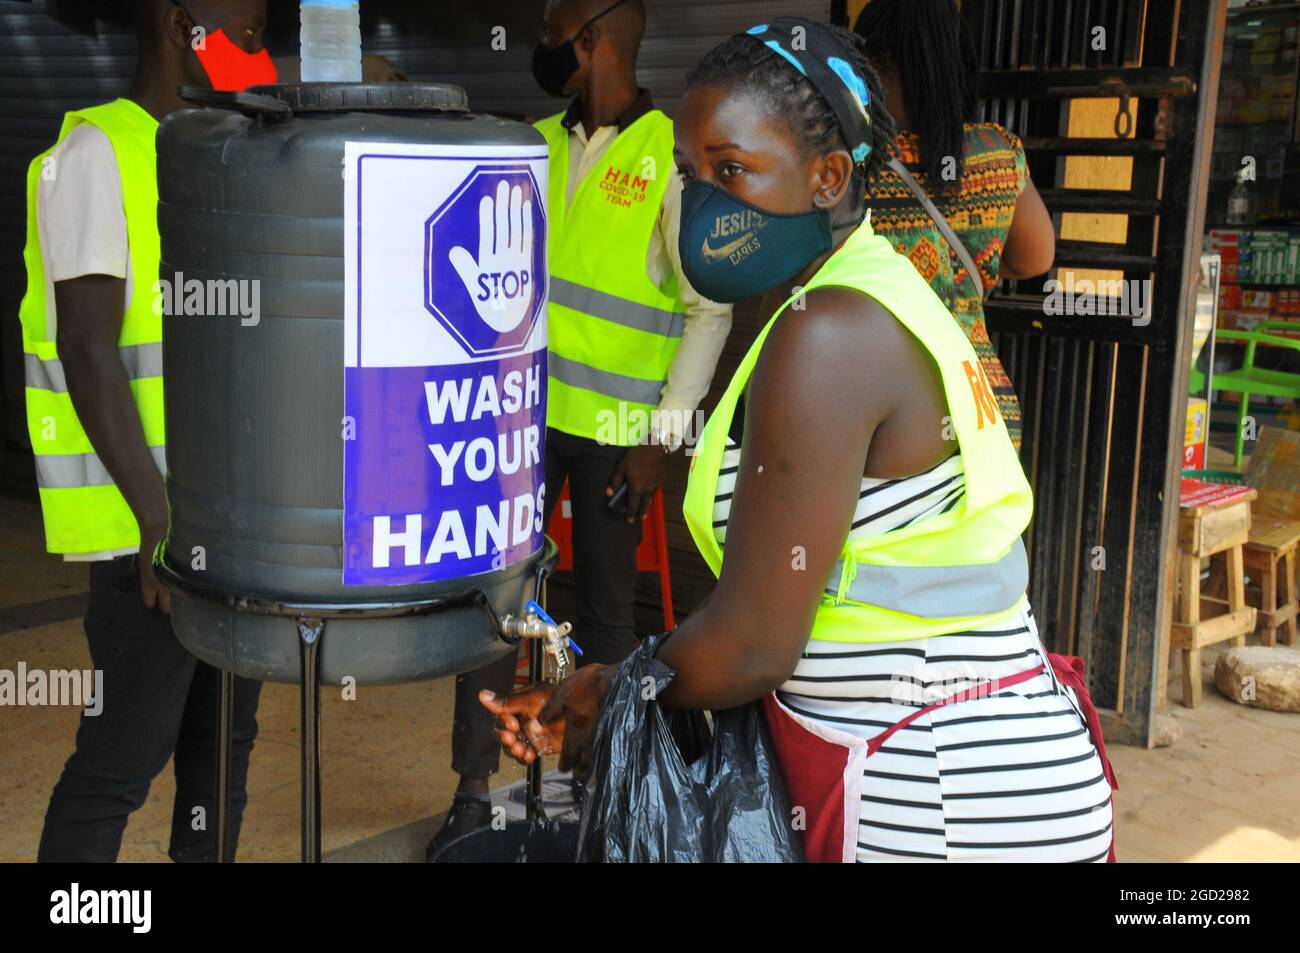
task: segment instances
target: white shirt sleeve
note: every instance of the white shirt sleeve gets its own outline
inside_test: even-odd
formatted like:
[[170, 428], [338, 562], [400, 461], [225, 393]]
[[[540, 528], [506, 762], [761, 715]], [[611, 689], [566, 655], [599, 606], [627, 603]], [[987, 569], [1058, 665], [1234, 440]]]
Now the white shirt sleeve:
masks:
[[[46, 281], [46, 305], [48, 332], [52, 337], [57, 331], [53, 283], [89, 275], [106, 275], [127, 280], [126, 300], [130, 301], [131, 285], [129, 247], [120, 172], [111, 142], [102, 130], [87, 122], [76, 126], [47, 159], [38, 182], [36, 217]], [[135, 552], [132, 547], [120, 550], [64, 554], [65, 562], [101, 561]]]
[[680, 226], [682, 182], [679, 173], [673, 168], [665, 193], [658, 224], [661, 251], [676, 277], [679, 291], [686, 308], [684, 327], [680, 344], [669, 370], [659, 406], [661, 426], [667, 427], [677, 438], [689, 435], [691, 430], [689, 418], [707, 394], [732, 324], [732, 306], [707, 300], [692, 288], [682, 268], [678, 243]]
[[89, 275], [105, 275], [125, 279], [128, 275], [128, 241], [121, 179], [115, 152], [107, 136], [93, 124], [83, 123], [76, 127], [51, 155], [39, 181], [37, 204], [42, 253], [47, 276], [53, 283]]
[[88, 122], [75, 127], [47, 159], [38, 181], [36, 217], [46, 280], [46, 313], [47, 333], [52, 340], [58, 331], [53, 283], [89, 275], [105, 275], [125, 279], [124, 308], [131, 300], [133, 285], [121, 178], [116, 155], [106, 134]]

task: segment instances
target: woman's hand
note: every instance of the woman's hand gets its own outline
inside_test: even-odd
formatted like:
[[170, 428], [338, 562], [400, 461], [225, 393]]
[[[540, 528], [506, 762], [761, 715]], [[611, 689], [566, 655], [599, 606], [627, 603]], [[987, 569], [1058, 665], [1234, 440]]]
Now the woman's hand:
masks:
[[520, 764], [529, 765], [541, 756], [560, 753], [559, 770], [572, 770], [576, 779], [585, 780], [589, 772], [591, 750], [602, 704], [617, 667], [592, 664], [579, 669], [575, 675], [558, 686], [534, 684], [502, 700], [487, 690], [480, 693], [480, 702], [497, 717], [498, 733], [504, 751]]
[[556, 686], [545, 684], [533, 684], [503, 699], [498, 699], [494, 692], [482, 690], [479, 696], [480, 703], [496, 716], [499, 738], [504, 751], [520, 764], [529, 765], [540, 755], [550, 754], [561, 749], [564, 736], [564, 725], [562, 721], [548, 729], [537, 718], [556, 690]]

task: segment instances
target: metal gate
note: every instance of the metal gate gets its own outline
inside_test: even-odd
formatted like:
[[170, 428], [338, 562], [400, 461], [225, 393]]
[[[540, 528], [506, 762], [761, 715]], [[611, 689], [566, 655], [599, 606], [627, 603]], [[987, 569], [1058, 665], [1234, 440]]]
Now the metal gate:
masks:
[[[1176, 518], [1194, 303], [1226, 0], [967, 0], [962, 9], [980, 50], [982, 118], [1000, 123], [1023, 137], [1034, 180], [1059, 227], [1061, 212], [1122, 213], [1128, 216], [1124, 242], [1059, 240], [1054, 275], [1060, 279], [1072, 269], [1106, 269], [1151, 282], [1149, 323], [1120, 317], [1047, 314], [1043, 280], [1005, 284], [987, 306], [989, 328], [1023, 406], [1025, 433], [1022, 460], [1036, 492], [1035, 516], [1026, 537], [1032, 563], [1030, 598], [1047, 647], [1086, 659], [1093, 695], [1113, 740], [1150, 746], [1156, 730], [1155, 705], [1161, 634], [1170, 619], [1173, 584], [1170, 555]], [[1072, 156], [1127, 156], [1133, 161], [1128, 189], [1065, 188], [1065, 159]], [[1066, 136], [1072, 101], [1102, 98], [1120, 100], [1114, 138]]]

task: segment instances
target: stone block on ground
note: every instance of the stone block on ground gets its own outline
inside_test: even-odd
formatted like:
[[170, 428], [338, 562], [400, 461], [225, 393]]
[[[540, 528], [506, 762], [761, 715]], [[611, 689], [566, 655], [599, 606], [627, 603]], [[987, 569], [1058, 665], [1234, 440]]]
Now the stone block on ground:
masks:
[[1300, 712], [1300, 651], [1282, 646], [1247, 646], [1230, 648], [1219, 657], [1215, 671], [1215, 683], [1218, 690], [1228, 698], [1241, 704], [1277, 711]]

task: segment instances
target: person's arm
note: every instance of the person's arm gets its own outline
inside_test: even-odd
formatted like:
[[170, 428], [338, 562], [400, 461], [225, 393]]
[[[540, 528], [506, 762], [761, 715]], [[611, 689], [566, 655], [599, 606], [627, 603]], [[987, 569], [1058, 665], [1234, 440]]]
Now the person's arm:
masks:
[[1015, 162], [1023, 178], [1022, 189], [1018, 197], [1000, 259], [999, 280], [1010, 280], [1033, 277], [1047, 272], [1054, 263], [1056, 238], [1052, 219], [1031, 179], [1027, 165], [1023, 145], [1018, 137], [1004, 130], [1015, 156]]
[[125, 281], [129, 266], [129, 246], [119, 170], [114, 150], [104, 133], [87, 123], [74, 128], [56, 153], [55, 175], [39, 184], [37, 209], [44, 262], [53, 287], [54, 336], [72, 404], [93, 447], [131, 508], [141, 529], [141, 590], [146, 605], [168, 608], [168, 594], [159, 594], [150, 561], [154, 547], [167, 529], [167, 512], [162, 478], [148, 448], [143, 427], [117, 347], [124, 317]]
[[125, 280], [105, 275], [88, 275], [53, 283], [58, 318], [56, 344], [75, 411], [95, 451], [132, 510], [141, 531], [140, 572], [142, 595], [147, 607], [169, 611], [169, 594], [158, 586], [152, 567], [153, 550], [168, 530], [168, 514], [163, 479], [152, 456], [117, 345], [123, 321]]
[[[771, 331], [749, 384], [741, 461], [728, 522], [726, 557], [719, 582], [709, 598], [663, 644], [658, 657], [678, 673], [658, 701], [669, 707], [723, 709], [761, 698], [788, 679], [806, 646], [821, 597], [850, 528], [872, 436], [904, 398], [911, 381], [932, 371], [927, 354], [890, 314], [847, 289], [818, 289], [807, 296], [807, 312], [786, 314]], [[527, 765], [541, 755], [561, 753], [561, 769], [584, 769], [603, 697], [616, 667], [589, 665], [558, 688], [537, 685], [506, 699], [484, 692], [480, 701], [497, 716], [501, 742], [506, 753]]]
[[1032, 277], [1047, 272], [1054, 262], [1056, 238], [1051, 217], [1031, 180], [1017, 200], [1012, 222], [1002, 251], [999, 279], [1016, 279]]
[[[732, 324], [732, 306], [705, 299], [692, 288], [682, 269], [678, 246], [681, 194], [680, 177], [674, 168], [667, 187], [657, 226], [665, 257], [675, 277], [685, 308], [684, 326], [678, 349], [670, 366], [657, 410], [659, 425], [668, 431], [671, 441], [677, 443], [690, 434], [691, 417], [707, 393]], [[628, 519], [643, 517], [655, 493], [667, 474], [667, 455], [653, 442], [632, 448], [612, 475], [607, 491], [611, 496], [625, 480], [629, 483]]]
[[723, 709], [763, 697], [790, 678], [807, 643], [817, 608], [850, 527], [873, 433], [894, 406], [897, 369], [909, 366], [901, 350], [910, 343], [900, 325], [874, 302], [864, 312], [862, 296], [843, 289], [820, 289], [808, 295], [806, 313], [790, 312], [774, 327], [758, 361], [748, 389], [741, 459], [728, 522], [726, 557], [714, 595], [666, 641], [658, 656], [678, 673], [659, 701], [669, 707]]

